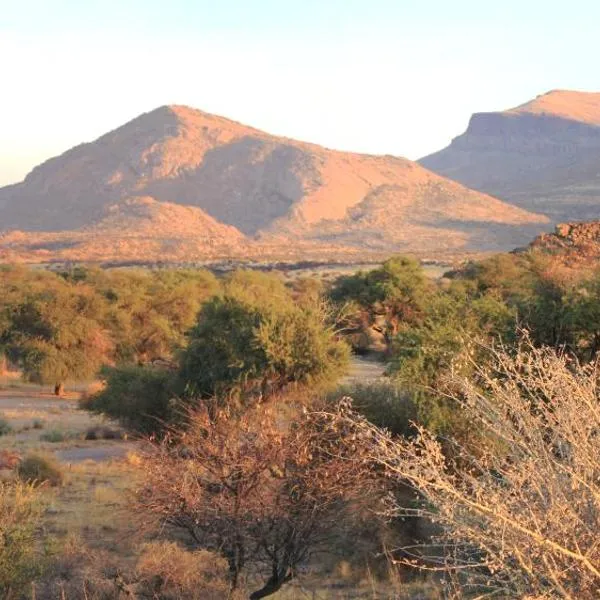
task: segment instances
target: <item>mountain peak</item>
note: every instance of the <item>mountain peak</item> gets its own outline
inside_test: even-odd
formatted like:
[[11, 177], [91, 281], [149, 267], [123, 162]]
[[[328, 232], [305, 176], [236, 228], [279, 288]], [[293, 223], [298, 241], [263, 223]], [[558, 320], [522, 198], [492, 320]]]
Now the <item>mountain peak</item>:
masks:
[[597, 219], [600, 194], [600, 182], [598, 167], [600, 163], [600, 93], [557, 89], [550, 91], [514, 108], [502, 112], [473, 114], [465, 133], [456, 137], [448, 147], [419, 161], [423, 166], [472, 188], [492, 195], [531, 211], [545, 214], [555, 223], [563, 221]]
[[560, 89], [556, 89], [538, 96], [534, 99], [507, 111], [510, 114], [527, 114], [552, 116], [577, 121], [587, 124], [600, 126], [600, 93]]
[[[133, 239], [137, 248], [164, 247], [173, 255], [182, 256], [175, 246], [185, 243], [196, 259], [203, 253], [230, 245], [232, 255], [241, 248], [275, 248], [279, 256], [297, 255], [301, 248], [338, 253], [372, 251], [387, 253], [402, 251], [445, 252], [478, 249], [508, 249], [543, 229], [544, 217], [517, 208], [444, 179], [406, 159], [335, 151], [305, 142], [274, 136], [231, 120], [182, 105], [166, 105], [144, 114], [90, 143], [83, 144], [36, 167], [23, 183], [0, 191], [0, 229], [29, 231], [38, 241], [32, 246], [63, 244], [60, 257], [72, 256], [69, 244], [76, 239], [78, 257], [94, 246], [93, 256], [108, 245], [96, 239], [125, 239], [130, 252]], [[157, 244], [143, 245], [141, 239], [156, 240]]]

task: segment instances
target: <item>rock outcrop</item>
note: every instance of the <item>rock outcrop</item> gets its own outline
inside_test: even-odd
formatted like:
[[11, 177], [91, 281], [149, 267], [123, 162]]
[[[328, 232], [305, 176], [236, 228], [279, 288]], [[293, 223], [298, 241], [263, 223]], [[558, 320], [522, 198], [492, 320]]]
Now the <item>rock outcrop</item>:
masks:
[[580, 222], [562, 223], [557, 225], [554, 232], [541, 234], [530, 244], [530, 248], [552, 255], [561, 262], [572, 266], [584, 264], [597, 264], [600, 259], [600, 220], [590, 222]]

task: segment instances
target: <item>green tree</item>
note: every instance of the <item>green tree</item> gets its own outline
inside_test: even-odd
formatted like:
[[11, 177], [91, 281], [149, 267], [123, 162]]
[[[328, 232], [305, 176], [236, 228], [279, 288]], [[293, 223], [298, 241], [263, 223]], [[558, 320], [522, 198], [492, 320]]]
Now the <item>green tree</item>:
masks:
[[413, 322], [419, 319], [428, 295], [432, 290], [433, 286], [424, 273], [418, 261], [410, 257], [398, 256], [388, 260], [379, 268], [368, 271], [361, 271], [349, 276], [340, 277], [334, 284], [330, 292], [330, 298], [337, 306], [345, 306], [340, 315], [340, 326], [355, 339], [361, 339], [369, 328], [374, 327], [382, 331], [389, 346], [403, 322]]
[[282, 389], [291, 383], [314, 384], [334, 380], [343, 370], [348, 359], [348, 349], [344, 342], [337, 340], [332, 329], [327, 322], [327, 313], [322, 303], [300, 304], [294, 303], [286, 289], [267, 279], [264, 286], [254, 280], [251, 286], [242, 286], [239, 275], [227, 284], [224, 296], [217, 296], [205, 303], [198, 318], [198, 322], [189, 335], [189, 345], [182, 354], [180, 376], [189, 394], [204, 397], [223, 395], [243, 396], [249, 394], [269, 395]]
[[163, 369], [133, 365], [126, 365], [118, 367], [107, 367], [100, 373], [105, 385], [101, 391], [81, 401], [81, 407], [96, 413], [106, 415], [119, 421], [124, 427], [143, 435], [149, 435], [159, 431], [176, 421], [179, 416], [175, 374]]
[[9, 357], [21, 367], [25, 380], [42, 384], [54, 384], [55, 394], [60, 395], [66, 382], [87, 379], [95, 376], [103, 364], [110, 362], [113, 347], [109, 333], [102, 323], [106, 307], [101, 298], [86, 286], [74, 286], [56, 281], [53, 287], [30, 289], [5, 310], [6, 322], [2, 336], [3, 345]]
[[207, 271], [165, 271], [153, 272], [137, 270], [108, 272], [94, 271], [89, 273], [89, 282], [108, 302], [107, 324], [115, 340], [115, 361], [120, 364], [145, 364], [157, 359], [168, 359], [185, 344], [185, 332], [193, 326], [203, 301], [218, 292], [219, 285], [214, 275]]
[[459, 281], [453, 283], [448, 290], [439, 290], [431, 296], [423, 317], [418, 323], [403, 325], [394, 340], [388, 372], [404, 390], [412, 395], [417, 406], [419, 421], [434, 430], [442, 433], [463, 428], [455, 403], [444, 399], [444, 395], [440, 394], [450, 376], [459, 374], [466, 376], [474, 370], [475, 364], [486, 360], [486, 347], [499, 339], [510, 342], [515, 336], [516, 313], [503, 302], [491, 295], [471, 296], [469, 287]]

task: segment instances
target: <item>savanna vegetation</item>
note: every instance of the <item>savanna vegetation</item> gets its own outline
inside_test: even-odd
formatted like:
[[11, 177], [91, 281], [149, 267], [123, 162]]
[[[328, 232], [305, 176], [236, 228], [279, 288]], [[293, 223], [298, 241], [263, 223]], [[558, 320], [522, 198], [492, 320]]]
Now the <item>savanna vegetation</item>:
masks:
[[[0, 573], [5, 597], [70, 598], [259, 598], [290, 593], [305, 581], [320, 582], [314, 597], [412, 597], [596, 598], [600, 589], [600, 557], [597, 551], [600, 439], [596, 360], [600, 344], [600, 272], [569, 270], [544, 254], [500, 255], [462, 266], [437, 279], [428, 278], [416, 260], [398, 256], [369, 271], [345, 275], [325, 284], [310, 278], [286, 282], [278, 276], [240, 270], [219, 278], [205, 271], [156, 271], [73, 269], [59, 273], [5, 266], [0, 273], [0, 348], [6, 364], [20, 371], [24, 380], [44, 385], [59, 396], [74, 382], [99, 379], [102, 383], [80, 399], [83, 410], [118, 422], [137, 443], [136, 458], [128, 462], [128, 494], [118, 501], [137, 545], [127, 557], [105, 559], [118, 563], [110, 575], [93, 575], [94, 560], [73, 549], [66, 538], [55, 544], [42, 531], [48, 501], [70, 482], [52, 456], [36, 453], [17, 458], [0, 494], [0, 531], [19, 540], [18, 559], [0, 547]], [[370, 381], [344, 379], [353, 354], [379, 361], [386, 375]], [[327, 583], [345, 579], [345, 595], [334, 595]], [[6, 418], [4, 441], [14, 434]], [[51, 444], [51, 429], [39, 435]]]

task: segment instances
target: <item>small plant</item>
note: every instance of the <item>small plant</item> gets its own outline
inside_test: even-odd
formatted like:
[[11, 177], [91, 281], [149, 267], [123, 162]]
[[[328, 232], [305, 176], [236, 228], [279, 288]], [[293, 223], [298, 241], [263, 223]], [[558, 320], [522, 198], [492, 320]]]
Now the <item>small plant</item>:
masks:
[[34, 419], [32, 424], [32, 428], [38, 430], [40, 430], [44, 428], [45, 424], [44, 420], [40, 419]]
[[1, 417], [0, 418], [0, 436], [8, 434], [12, 432], [13, 430], [7, 420]]
[[177, 600], [200, 598], [213, 599], [227, 597], [229, 590], [227, 579], [228, 571], [227, 561], [218, 555], [205, 550], [189, 551], [172, 542], [153, 542], [144, 545], [136, 567], [137, 575], [141, 578], [143, 590], [155, 597]]
[[64, 431], [58, 430], [50, 430], [40, 435], [40, 441], [55, 443], [63, 442], [74, 437], [73, 434]]
[[37, 453], [31, 453], [24, 458], [16, 468], [17, 476], [23, 481], [30, 484], [41, 484], [46, 483], [52, 486], [59, 486], [63, 481], [64, 475], [61, 467], [57, 460], [53, 457]]
[[106, 426], [95, 426], [88, 428], [83, 439], [87, 440], [119, 440], [124, 439], [124, 432], [118, 429], [116, 429]]

